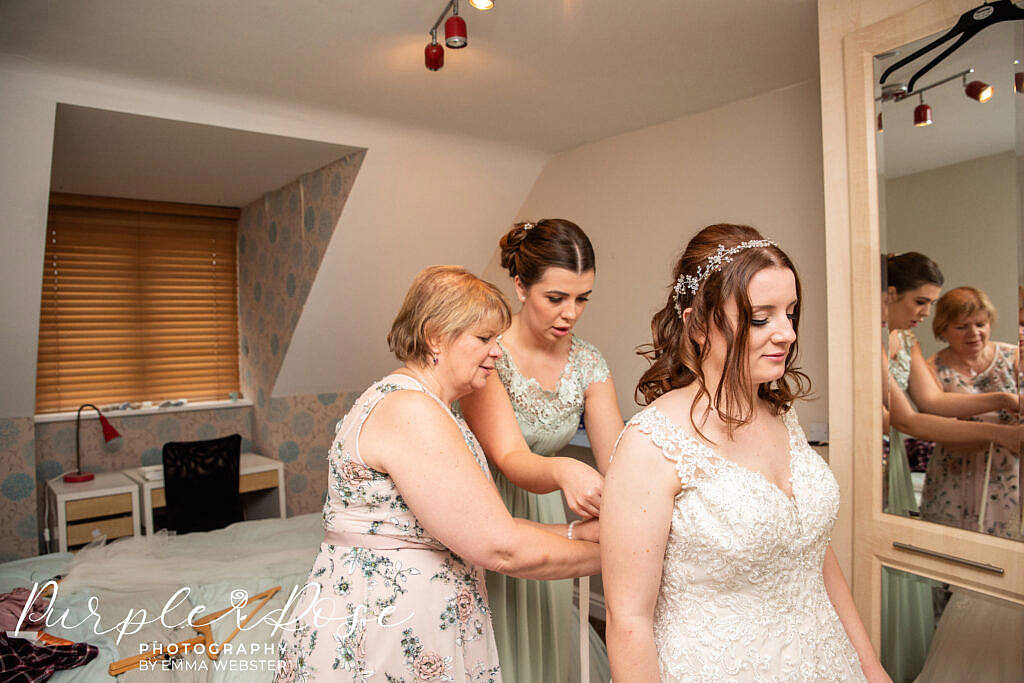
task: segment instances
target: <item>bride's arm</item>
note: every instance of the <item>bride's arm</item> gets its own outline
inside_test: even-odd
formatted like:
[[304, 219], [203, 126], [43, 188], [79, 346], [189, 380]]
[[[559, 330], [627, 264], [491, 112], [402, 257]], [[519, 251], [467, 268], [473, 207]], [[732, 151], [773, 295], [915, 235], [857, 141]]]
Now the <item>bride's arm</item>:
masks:
[[852, 644], [857, 652], [863, 672], [869, 681], [879, 681], [891, 683], [891, 679], [884, 670], [877, 655], [874, 650], [867, 632], [856, 609], [851, 592], [836, 558], [831, 546], [827, 547], [823, 567], [823, 578], [828, 595]]
[[635, 429], [629, 429], [623, 436], [607, 474], [601, 518], [601, 544], [602, 574], [607, 613], [606, 636], [613, 680], [618, 683], [659, 681], [660, 676], [653, 630], [653, 615], [657, 599], [675, 495], [679, 492], [680, 486], [674, 467], [647, 438]]

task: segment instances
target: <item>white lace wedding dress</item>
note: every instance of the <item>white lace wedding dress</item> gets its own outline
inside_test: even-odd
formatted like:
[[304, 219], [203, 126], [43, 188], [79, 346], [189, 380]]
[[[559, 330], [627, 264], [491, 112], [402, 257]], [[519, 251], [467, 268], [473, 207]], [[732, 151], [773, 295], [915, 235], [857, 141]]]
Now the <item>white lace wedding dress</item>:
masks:
[[822, 574], [823, 559], [839, 506], [839, 488], [830, 470], [808, 443], [792, 409], [783, 417], [789, 433], [792, 499], [759, 473], [722, 458], [670, 420], [653, 405], [632, 417], [627, 427], [643, 431], [676, 467], [683, 489], [676, 498], [654, 618], [654, 630], [662, 681], [864, 681], [858, 658], [827, 595]]

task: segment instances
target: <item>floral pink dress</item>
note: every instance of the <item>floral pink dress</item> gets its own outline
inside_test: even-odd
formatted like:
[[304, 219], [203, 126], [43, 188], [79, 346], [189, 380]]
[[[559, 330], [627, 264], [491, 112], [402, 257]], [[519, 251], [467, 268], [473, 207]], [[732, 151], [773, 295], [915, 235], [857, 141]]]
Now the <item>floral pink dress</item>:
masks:
[[[994, 446], [987, 490], [985, 486], [988, 447], [975, 451], [964, 451], [939, 445], [928, 463], [920, 510], [921, 517], [930, 521], [1018, 540], [1024, 540], [1021, 527], [1020, 456], [1000, 446]], [[939, 352], [934, 358], [934, 369], [945, 391], [959, 393], [1016, 392], [1016, 346], [994, 341], [996, 348], [992, 363], [983, 371], [972, 377], [965, 376], [945, 362], [947, 352]], [[1005, 411], [998, 411], [970, 419], [1000, 424], [1016, 424], [1016, 416]], [[985, 520], [979, 520], [983, 498], [987, 499], [985, 506]]]
[[[410, 376], [392, 373], [366, 390], [339, 424], [329, 455], [328, 493], [323, 512], [326, 536], [309, 576], [306, 592], [297, 599], [287, 630], [279, 645], [278, 682], [325, 680], [418, 683], [433, 681], [497, 683], [501, 680], [482, 568], [469, 564], [431, 537], [415, 518], [389, 476], [365, 465], [358, 452], [358, 436], [371, 411], [392, 392], [407, 390], [424, 392], [442, 403]], [[481, 447], [463, 420], [452, 414], [482, 471], [489, 472]]]

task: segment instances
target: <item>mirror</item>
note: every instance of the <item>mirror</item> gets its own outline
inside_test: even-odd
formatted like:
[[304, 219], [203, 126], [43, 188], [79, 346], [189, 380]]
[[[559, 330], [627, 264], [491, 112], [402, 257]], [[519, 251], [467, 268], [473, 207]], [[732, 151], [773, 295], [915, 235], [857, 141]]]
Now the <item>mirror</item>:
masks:
[[[895, 683], [919, 680], [931, 683], [959, 683], [963, 681], [1018, 681], [1024, 670], [1024, 653], [1019, 645], [1024, 631], [1024, 606], [957, 586], [883, 566], [882, 570], [883, 608], [889, 628], [883, 631], [880, 656], [884, 666]], [[886, 601], [887, 597], [898, 591], [905, 599]]]
[[[883, 258], [881, 295], [888, 370], [885, 421], [887, 430], [883, 490], [884, 512], [1024, 541], [1020, 488], [1020, 446], [989, 445], [988, 439], [952, 445], [936, 432], [935, 422], [906, 419], [913, 413], [968, 416], [981, 403], [965, 394], [1007, 392], [995, 401], [999, 408], [980, 411], [971, 420], [1005, 425], [1018, 424], [1020, 413], [1008, 393], [1020, 395], [1019, 350], [1024, 339], [1022, 213], [1023, 94], [1015, 92], [1015, 75], [1024, 79], [1023, 22], [1014, 21], [989, 26], [918, 79], [910, 93], [905, 89], [912, 76], [952, 43], [948, 42], [892, 72], [875, 93], [880, 245], [889, 258]], [[875, 84], [886, 70], [942, 34], [936, 34], [874, 58]]]

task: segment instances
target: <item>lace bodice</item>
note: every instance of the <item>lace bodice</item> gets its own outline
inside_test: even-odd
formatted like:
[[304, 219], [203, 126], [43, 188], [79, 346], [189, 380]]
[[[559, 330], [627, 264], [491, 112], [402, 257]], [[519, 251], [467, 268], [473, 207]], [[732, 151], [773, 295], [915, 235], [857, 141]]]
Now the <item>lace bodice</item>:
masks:
[[810, 681], [863, 680], [859, 660], [826, 593], [822, 572], [823, 560], [839, 505], [839, 488], [829, 468], [809, 446], [792, 409], [783, 416], [789, 433], [792, 499], [760, 473], [721, 457], [652, 405], [634, 416], [626, 426], [643, 432], [675, 466], [683, 488], [675, 501], [654, 620], [654, 631], [663, 681]]
[[911, 369], [911, 348], [918, 343], [914, 334], [910, 329], [897, 331], [897, 335], [900, 341], [900, 347], [894, 356], [889, 359], [889, 372], [903, 391], [907, 391]]
[[576, 432], [584, 409], [585, 392], [591, 383], [607, 381], [609, 374], [608, 366], [595, 346], [573, 335], [567, 361], [553, 391], [544, 390], [536, 379], [522, 375], [499, 338], [503, 354], [496, 364], [497, 372], [509, 395], [518, 424], [531, 451], [541, 455], [553, 455], [566, 445]]

